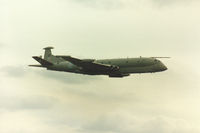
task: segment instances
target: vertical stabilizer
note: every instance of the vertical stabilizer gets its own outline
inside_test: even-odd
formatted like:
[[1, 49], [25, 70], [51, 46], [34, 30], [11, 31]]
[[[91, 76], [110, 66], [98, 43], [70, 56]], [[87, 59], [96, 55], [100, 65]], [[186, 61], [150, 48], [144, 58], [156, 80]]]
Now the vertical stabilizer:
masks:
[[53, 47], [48, 47], [44, 48], [45, 51], [44, 56], [44, 60], [45, 60], [53, 64], [57, 63], [58, 64], [60, 62], [65, 61], [61, 58], [58, 58], [52, 54], [51, 49], [53, 49]]
[[44, 57], [45, 60], [49, 60], [49, 58], [50, 58], [52, 54], [51, 49], [53, 49], [53, 47], [45, 47], [44, 50], [45, 50]]

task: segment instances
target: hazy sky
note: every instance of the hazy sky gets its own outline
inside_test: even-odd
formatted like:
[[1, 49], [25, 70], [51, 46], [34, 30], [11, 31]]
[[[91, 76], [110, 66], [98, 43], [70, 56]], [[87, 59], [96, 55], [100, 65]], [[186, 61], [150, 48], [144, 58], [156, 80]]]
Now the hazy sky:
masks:
[[[200, 64], [199, 60], [200, 54], [200, 0], [47, 0], [0, 0], [0, 58], [1, 62], [0, 67], [0, 133], [116, 133], [200, 133]], [[121, 79], [109, 78], [106, 76], [90, 76], [48, 71], [44, 69], [36, 68], [30, 68], [26, 65], [37, 63], [30, 57], [34, 55], [43, 55], [43, 48], [47, 46], [54, 46], [53, 54], [70, 55], [81, 58], [108, 58], [150, 56], [169, 56], [173, 58], [169, 59], [162, 59], [163, 63], [168, 67], [167, 71], [161, 73], [149, 74], [137, 74]]]

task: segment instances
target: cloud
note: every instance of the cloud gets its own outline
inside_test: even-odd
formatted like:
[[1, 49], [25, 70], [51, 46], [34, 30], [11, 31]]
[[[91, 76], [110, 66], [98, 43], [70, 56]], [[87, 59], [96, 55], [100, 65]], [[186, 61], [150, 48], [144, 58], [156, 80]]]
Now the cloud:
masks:
[[[2, 132], [9, 133], [20, 133], [25, 132], [40, 133], [44, 132], [55, 133], [71, 132], [68, 128], [77, 133], [189, 133], [200, 133], [199, 130], [200, 109], [198, 101], [200, 101], [199, 90], [199, 66], [197, 61], [199, 56], [199, 52], [194, 56], [187, 57], [186, 51], [196, 52], [199, 48], [199, 10], [198, 5], [192, 4], [188, 6], [189, 0], [88, 0], [49, 0], [51, 1], [39, 0], [23, 1], [17, 2], [13, 0], [6, 2], [8, 12], [5, 22], [7, 29], [7, 37], [2, 41], [4, 46], [0, 46], [3, 50], [1, 58], [6, 66], [0, 68], [1, 73], [0, 94], [0, 128]], [[166, 64], [170, 69], [165, 72], [156, 74], [134, 75], [121, 79], [111, 79], [106, 76], [92, 76], [63, 72], [49, 71], [39, 68], [32, 68], [19, 66], [26, 62], [33, 62], [30, 57], [38, 53], [44, 42], [52, 44], [59, 48], [56, 52], [60, 53], [65, 51], [68, 54], [89, 57], [109, 58], [113, 57], [134, 56], [147, 56], [153, 54], [174, 56], [169, 61], [165, 60]], [[171, 7], [166, 10], [157, 10], [161, 7]]]
[[20, 111], [24, 110], [28, 110], [43, 109], [48, 109], [54, 105], [57, 100], [58, 99], [56, 99], [52, 97], [41, 95], [37, 95], [23, 96], [19, 96], [15, 95], [17, 96], [1, 96], [0, 101], [0, 109], [10, 110], [14, 111], [15, 110], [20, 110]]
[[92, 82], [96, 80], [102, 79], [98, 76], [92, 76], [88, 75], [76, 74], [65, 72], [52, 71], [41, 69], [43, 70], [36, 71], [38, 70], [34, 70], [33, 72], [38, 74], [46, 78], [53, 79], [57, 81], [58, 81], [69, 84], [80, 84]]
[[123, 5], [123, 1], [121, 0], [72, 0], [74, 1], [81, 4], [85, 5], [89, 7], [97, 8], [110, 9], [118, 9], [122, 7]]
[[158, 7], [171, 6], [175, 4], [178, 5], [187, 4], [198, 0], [73, 0], [73, 2], [76, 2], [89, 7], [100, 9], [120, 9], [124, 8], [125, 9], [127, 7], [134, 8], [146, 6], [152, 6], [152, 4], [158, 6]]
[[[0, 51], [2, 51], [4, 46], [3, 43], [0, 43]], [[0, 52], [0, 54], [1, 54], [1, 53]]]
[[134, 133], [134, 132], [141, 133], [181, 133], [179, 132], [185, 133], [189, 133], [187, 132], [194, 133], [200, 133], [200, 130], [197, 129], [193, 127], [190, 123], [185, 120], [177, 118], [172, 118], [164, 116], [145, 117], [147, 118], [143, 119], [142, 117], [131, 115], [132, 114], [127, 115], [126, 113], [122, 112], [118, 114], [112, 113], [114, 114], [107, 114], [104, 116], [99, 117], [99, 118], [88, 125], [86, 125], [82, 127], [82, 131], [86, 133]]
[[153, 3], [160, 6], [167, 6], [175, 4], [177, 5], [178, 3], [178, 5], [182, 4], [186, 4], [197, 1], [195, 0], [152, 0]]
[[0, 72], [6, 75], [6, 76], [13, 77], [22, 77], [27, 73], [25, 68], [22, 66], [5, 66], [0, 68]]

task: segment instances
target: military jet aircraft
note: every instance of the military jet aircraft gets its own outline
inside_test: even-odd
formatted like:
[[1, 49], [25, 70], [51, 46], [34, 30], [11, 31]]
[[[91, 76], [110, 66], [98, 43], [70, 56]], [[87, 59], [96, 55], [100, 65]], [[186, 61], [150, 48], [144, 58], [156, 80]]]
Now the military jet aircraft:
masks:
[[47, 68], [47, 70], [61, 71], [68, 72], [83, 74], [92, 75], [107, 75], [110, 77], [121, 77], [128, 76], [133, 73], [150, 73], [159, 72], [167, 70], [167, 67], [159, 60], [156, 58], [170, 58], [168, 57], [151, 57], [145, 58], [147, 57], [131, 58], [110, 59], [103, 59], [99, 60], [91, 59], [80, 59], [69, 56], [57, 55], [53, 55], [51, 51], [52, 48], [53, 50], [53, 47], [46, 47], [45, 49], [44, 47], [45, 52], [44, 54], [44, 58], [41, 57], [43, 56], [33, 56], [34, 59], [40, 63], [40, 65], [30, 65], [28, 66], [37, 67], [42, 67]]

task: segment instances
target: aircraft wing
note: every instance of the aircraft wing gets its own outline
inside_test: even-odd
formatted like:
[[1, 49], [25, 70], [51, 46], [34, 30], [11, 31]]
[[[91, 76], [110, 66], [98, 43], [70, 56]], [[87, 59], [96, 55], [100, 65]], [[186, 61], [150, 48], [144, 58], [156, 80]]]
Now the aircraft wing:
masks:
[[119, 67], [117, 66], [110, 65], [98, 63], [94, 61], [96, 60], [91, 59], [87, 59], [83, 60], [69, 56], [58, 56], [56, 57], [60, 57], [67, 61], [71, 62], [73, 64], [83, 68], [83, 69], [93, 71], [111, 71], [109, 72], [118, 71], [119, 69]]

